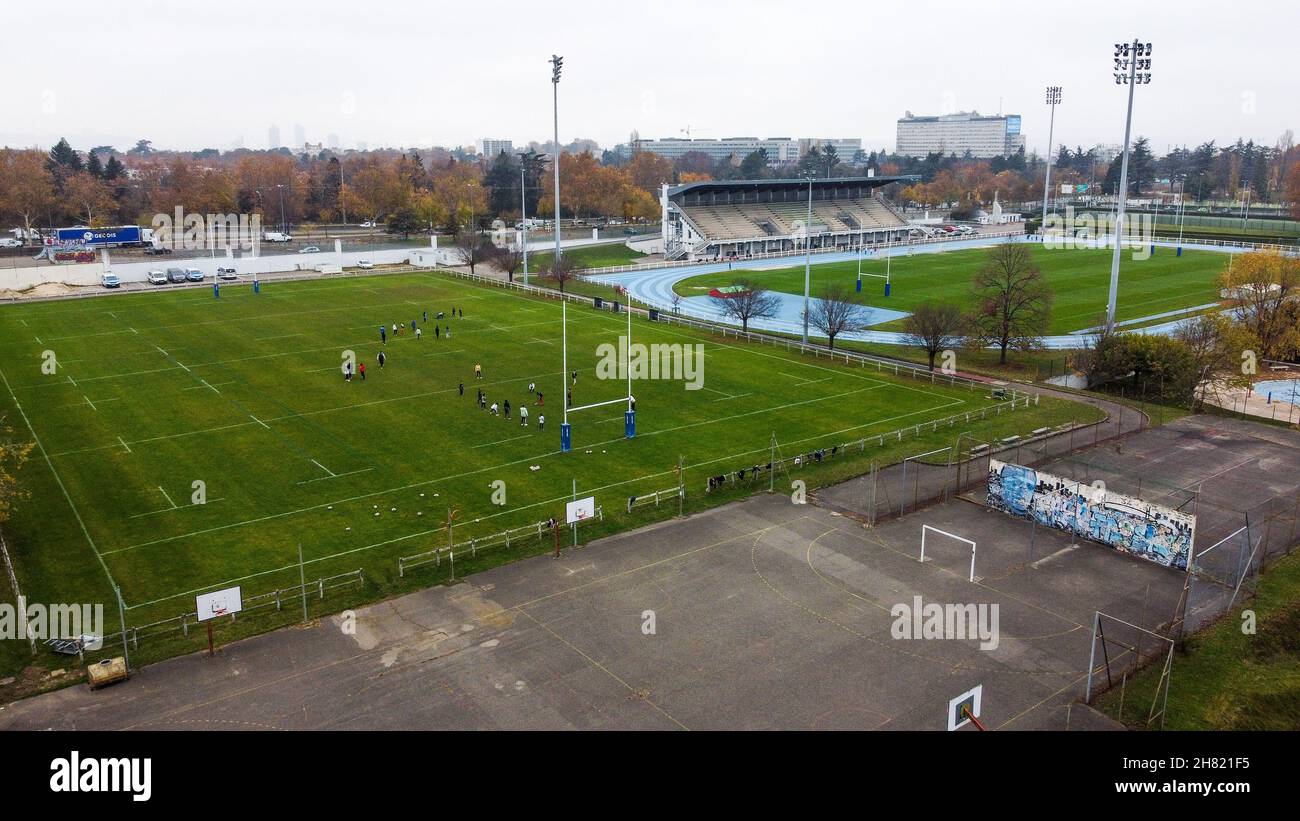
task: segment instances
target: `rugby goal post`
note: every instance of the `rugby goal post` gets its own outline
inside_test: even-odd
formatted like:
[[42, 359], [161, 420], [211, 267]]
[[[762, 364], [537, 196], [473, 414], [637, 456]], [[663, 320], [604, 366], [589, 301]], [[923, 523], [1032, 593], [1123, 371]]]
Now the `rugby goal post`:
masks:
[[568, 414], [615, 404], [627, 404], [624, 413], [625, 438], [632, 439], [635, 435], [635, 411], [633, 405], [632, 384], [630, 355], [632, 340], [632, 327], [630, 306], [623, 306], [627, 316], [626, 345], [627, 355], [624, 363], [627, 381], [627, 395], [621, 398], [574, 407], [570, 407], [568, 397], [570, 388], [567, 352], [567, 298], [562, 303], [562, 397], [563, 415], [560, 428], [561, 440], [561, 452], [571, 452], [571, 425]]
[[951, 539], [961, 542], [970, 546], [970, 563], [968, 581], [975, 582], [975, 572], [976, 542], [929, 525], [923, 525], [921, 536], [920, 561], [925, 562], [927, 535], [932, 532]]

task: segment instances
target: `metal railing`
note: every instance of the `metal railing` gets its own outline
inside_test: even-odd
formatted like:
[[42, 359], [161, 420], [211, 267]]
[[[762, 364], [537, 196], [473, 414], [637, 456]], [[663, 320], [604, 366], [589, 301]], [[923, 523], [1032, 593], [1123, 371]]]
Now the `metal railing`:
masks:
[[[440, 567], [444, 556], [454, 569], [456, 551], [463, 553], [467, 551], [475, 558], [479, 549], [487, 549], [500, 546], [508, 549], [520, 543], [521, 539], [530, 539], [535, 536], [540, 542], [551, 529], [552, 523], [547, 520], [502, 531], [482, 537], [473, 538], [441, 547], [398, 558], [399, 577], [404, 578], [406, 570], [431, 563]], [[596, 519], [603, 522], [603, 507], [598, 505], [596, 509]]]
[[[363, 569], [359, 569], [331, 576], [321, 577], [312, 581], [242, 598], [242, 608], [240, 612], [229, 616], [232, 621], [247, 615], [272, 608], [278, 613], [286, 603], [313, 595], [323, 600], [327, 591], [347, 586], [364, 584]], [[126, 627], [125, 641], [129, 642], [132, 650], [138, 649], [140, 640], [178, 634], [188, 638], [190, 626], [200, 624], [197, 612], [187, 612], [177, 616], [143, 625]], [[105, 629], [104, 644], [123, 644], [124, 637], [121, 633]]]
[[[910, 239], [900, 242], [880, 242], [864, 246], [834, 246], [812, 249], [811, 254], [849, 253], [861, 248], [902, 248], [1010, 237], [1026, 235], [1021, 229], [969, 235], [935, 237], [924, 239]], [[707, 264], [729, 261], [724, 256], [714, 260], [680, 260], [584, 269], [580, 274], [587, 276], [654, 270]], [[744, 262], [806, 255], [803, 247], [789, 250], [766, 252], [739, 256], [731, 261]], [[722, 241], [728, 243], [754, 241], [773, 241], [773, 237], [765, 236], [748, 239], [728, 240]], [[904, 226], [874, 229], [879, 231], [894, 230], [906, 230], [914, 226]]]

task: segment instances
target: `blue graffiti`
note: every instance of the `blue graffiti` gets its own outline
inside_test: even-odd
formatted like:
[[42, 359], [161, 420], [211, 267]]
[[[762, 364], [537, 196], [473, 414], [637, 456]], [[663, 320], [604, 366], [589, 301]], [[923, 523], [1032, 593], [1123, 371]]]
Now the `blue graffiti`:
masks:
[[1039, 472], [1027, 467], [990, 461], [987, 500], [989, 506], [1019, 517], [1032, 518], [1038, 523], [1102, 543], [1166, 566], [1185, 569], [1194, 536], [1195, 517], [1121, 495], [1108, 495], [1102, 490]]

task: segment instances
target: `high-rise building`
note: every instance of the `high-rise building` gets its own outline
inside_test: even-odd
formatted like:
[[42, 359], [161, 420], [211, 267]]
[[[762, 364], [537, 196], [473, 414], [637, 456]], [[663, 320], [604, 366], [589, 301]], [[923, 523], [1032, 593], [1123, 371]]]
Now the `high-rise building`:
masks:
[[476, 141], [475, 146], [476, 152], [488, 159], [495, 159], [502, 151], [508, 155], [513, 153], [513, 145], [511, 140], [483, 138]]
[[920, 158], [936, 152], [946, 155], [955, 154], [959, 157], [990, 158], [1014, 154], [1024, 146], [1020, 115], [983, 116], [974, 111], [935, 116], [914, 116], [910, 111], [897, 122], [896, 154]]
[[268, 129], [268, 148], [273, 151], [281, 147], [282, 144], [279, 127], [275, 125], [271, 125]]

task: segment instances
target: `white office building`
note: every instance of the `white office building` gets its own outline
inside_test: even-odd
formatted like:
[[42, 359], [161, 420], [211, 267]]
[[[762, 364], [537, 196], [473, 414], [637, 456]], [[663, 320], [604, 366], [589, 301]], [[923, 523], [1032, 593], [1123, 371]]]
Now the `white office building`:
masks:
[[476, 152], [488, 159], [495, 159], [499, 154], [503, 152], [509, 155], [513, 153], [513, 145], [511, 140], [494, 139], [484, 138], [476, 141], [475, 146]]
[[910, 111], [897, 122], [896, 154], [920, 158], [936, 152], [946, 155], [969, 156], [986, 159], [1014, 154], [1025, 145], [1020, 115], [983, 116], [974, 111], [935, 116], [914, 116]]

